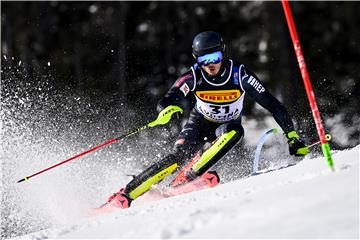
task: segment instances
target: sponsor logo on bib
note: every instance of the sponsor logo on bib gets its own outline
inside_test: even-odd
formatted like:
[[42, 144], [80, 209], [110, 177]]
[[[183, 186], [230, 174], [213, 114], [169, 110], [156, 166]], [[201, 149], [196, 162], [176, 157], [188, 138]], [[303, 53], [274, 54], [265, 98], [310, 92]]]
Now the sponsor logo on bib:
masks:
[[205, 91], [198, 91], [196, 92], [196, 96], [200, 99], [207, 102], [220, 103], [226, 103], [235, 101], [240, 98], [241, 95], [240, 91], [235, 89], [236, 90], [225, 90]]

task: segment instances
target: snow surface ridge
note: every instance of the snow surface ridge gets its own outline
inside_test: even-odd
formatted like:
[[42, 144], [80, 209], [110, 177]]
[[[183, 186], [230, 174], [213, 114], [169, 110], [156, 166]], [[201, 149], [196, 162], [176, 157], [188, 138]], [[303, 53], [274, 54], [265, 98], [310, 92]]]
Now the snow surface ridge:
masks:
[[74, 224], [55, 227], [23, 236], [16, 239], [37, 239], [60, 238], [64, 239], [85, 238], [160, 238], [164, 239], [173, 238], [350, 238], [359, 239], [359, 171], [360, 145], [352, 149], [337, 152], [333, 154], [336, 171], [331, 173], [322, 157], [311, 159], [306, 159], [294, 166], [223, 184], [215, 188], [189, 193], [155, 202], [139, 203], [135, 201], [131, 209], [123, 210], [94, 218], [85, 219]]

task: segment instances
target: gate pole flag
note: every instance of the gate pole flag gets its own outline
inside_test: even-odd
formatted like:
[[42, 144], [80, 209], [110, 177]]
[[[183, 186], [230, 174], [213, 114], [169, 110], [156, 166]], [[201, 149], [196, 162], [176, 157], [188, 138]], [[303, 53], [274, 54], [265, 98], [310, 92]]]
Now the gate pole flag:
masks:
[[292, 40], [297, 59], [305, 87], [307, 95], [310, 105], [317, 130], [320, 140], [322, 148], [323, 153], [327, 161], [329, 167], [334, 171], [334, 166], [332, 156], [330, 150], [330, 146], [325, 136], [325, 132], [322, 123], [319, 111], [316, 102], [315, 97], [308, 72], [297, 33], [289, 2], [288, 0], [282, 0], [282, 4], [285, 14], [289, 30]]

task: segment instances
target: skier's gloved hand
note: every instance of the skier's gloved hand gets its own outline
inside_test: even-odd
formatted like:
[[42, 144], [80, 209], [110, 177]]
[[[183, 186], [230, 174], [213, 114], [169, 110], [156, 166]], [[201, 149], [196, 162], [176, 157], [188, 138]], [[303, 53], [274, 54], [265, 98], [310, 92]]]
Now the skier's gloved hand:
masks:
[[289, 151], [290, 155], [300, 156], [304, 156], [308, 154], [309, 153], [309, 149], [305, 144], [300, 138], [296, 131], [292, 131], [288, 133], [287, 132], [286, 136], [288, 139]]
[[183, 109], [179, 107], [174, 105], [171, 105], [167, 107], [160, 112], [156, 120], [148, 124], [151, 127], [153, 127], [157, 125], [162, 125], [166, 124], [170, 121], [171, 117], [174, 113], [179, 113], [180, 111], [181, 115], [183, 113]]

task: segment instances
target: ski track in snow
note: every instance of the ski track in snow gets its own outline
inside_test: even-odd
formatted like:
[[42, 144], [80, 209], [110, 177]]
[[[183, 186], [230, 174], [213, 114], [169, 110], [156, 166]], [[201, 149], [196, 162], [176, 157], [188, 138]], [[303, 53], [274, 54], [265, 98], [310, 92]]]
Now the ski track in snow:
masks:
[[332, 173], [327, 166], [324, 158], [306, 159], [297, 165], [224, 184], [212, 189], [207, 189], [153, 202], [134, 202], [131, 208], [83, 220], [63, 226], [55, 226], [49, 229], [19, 237], [17, 239], [37, 239], [60, 238], [64, 239], [85, 238], [160, 238], [164, 239], [173, 238], [359, 238], [359, 167], [360, 145], [352, 149], [333, 153], [336, 171]]

